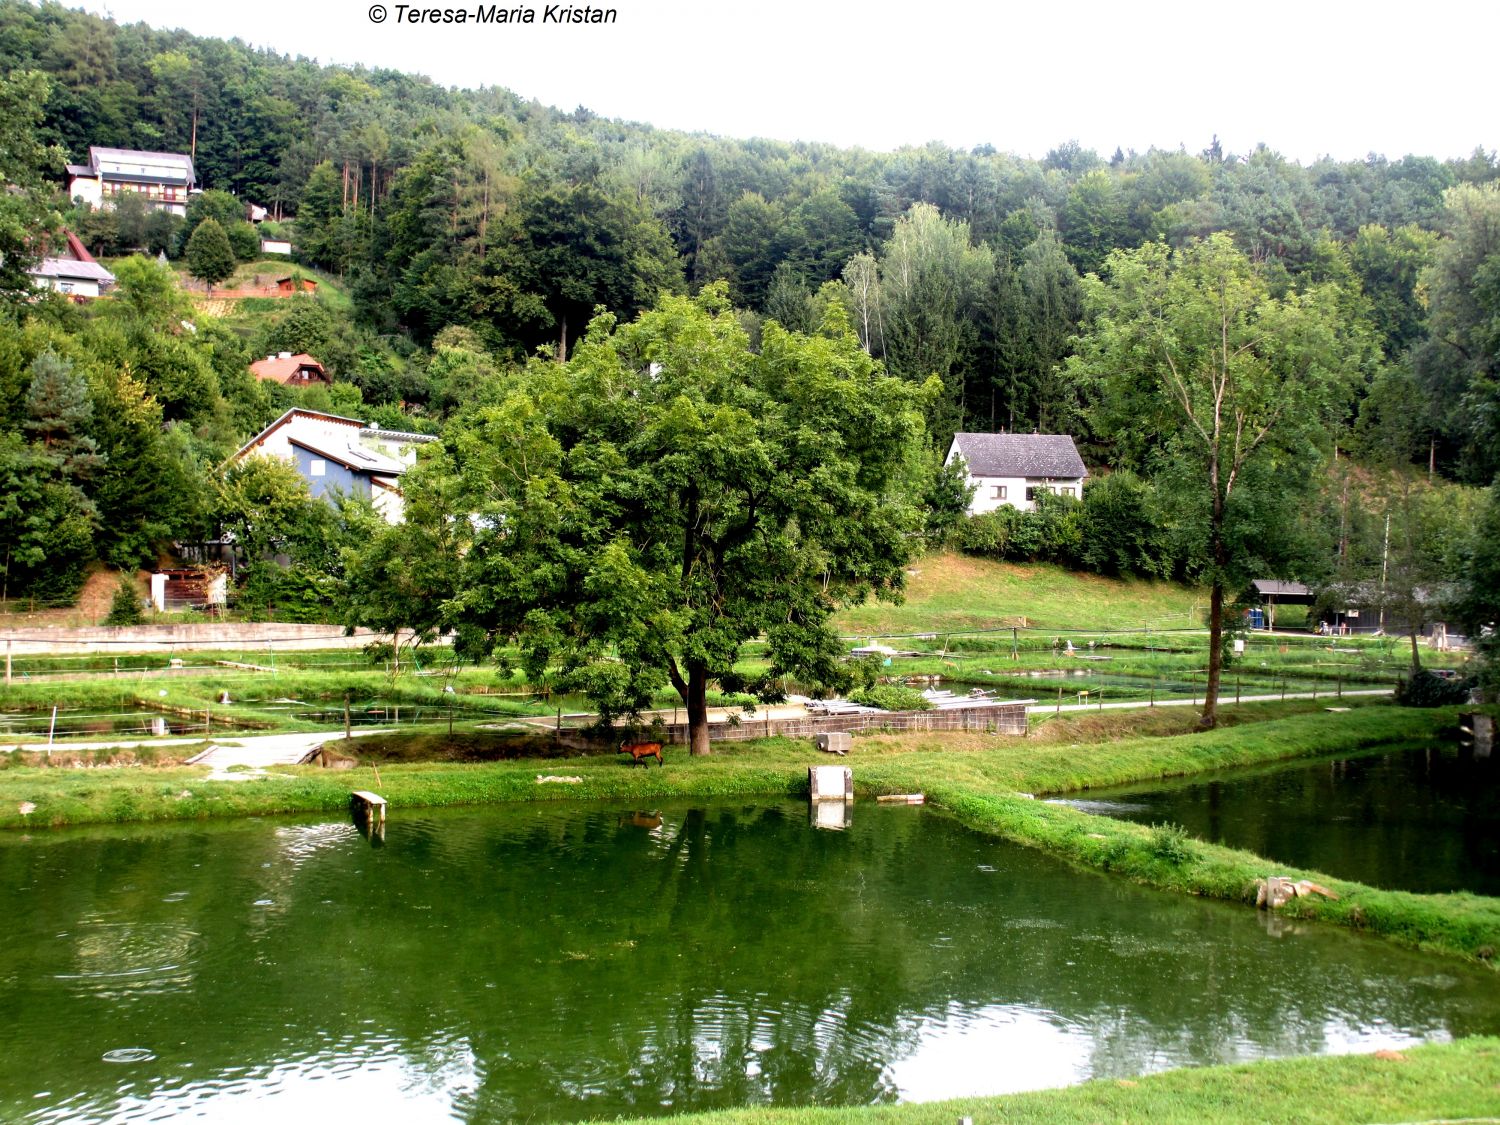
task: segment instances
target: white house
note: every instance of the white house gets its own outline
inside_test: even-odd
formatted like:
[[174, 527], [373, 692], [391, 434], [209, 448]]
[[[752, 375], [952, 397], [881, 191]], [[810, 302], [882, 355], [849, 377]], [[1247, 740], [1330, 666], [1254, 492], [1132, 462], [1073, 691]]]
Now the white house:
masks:
[[400, 523], [405, 512], [399, 477], [415, 464], [418, 446], [438, 440], [430, 435], [387, 430], [352, 419], [298, 408], [289, 409], [235, 453], [234, 462], [255, 455], [279, 457], [292, 463], [307, 483], [312, 497], [326, 496], [337, 490], [371, 497], [375, 507], [390, 524]]
[[96, 209], [111, 210], [117, 198], [127, 194], [138, 195], [151, 209], [164, 210], [179, 216], [185, 216], [190, 195], [197, 192], [193, 160], [186, 154], [161, 153], [90, 146], [88, 164], [67, 165], [69, 198], [81, 199]]
[[946, 465], [960, 459], [965, 465], [967, 483], [975, 488], [968, 509], [972, 516], [992, 511], [1007, 505], [1026, 511], [1033, 510], [1036, 493], [1044, 490], [1081, 499], [1083, 483], [1088, 473], [1070, 435], [957, 433], [944, 460]]
[[72, 231], [64, 230], [66, 249], [56, 256], [44, 257], [28, 271], [40, 288], [47, 288], [75, 298], [96, 298], [109, 291], [116, 282], [114, 275], [95, 260]]

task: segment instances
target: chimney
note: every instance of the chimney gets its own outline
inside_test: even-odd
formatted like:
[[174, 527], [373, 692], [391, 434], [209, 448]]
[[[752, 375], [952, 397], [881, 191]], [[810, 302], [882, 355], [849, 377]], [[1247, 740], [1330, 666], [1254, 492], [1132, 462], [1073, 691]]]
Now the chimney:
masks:
[[279, 353], [279, 358], [283, 359], [287, 359], [291, 358], [292, 354], [290, 351], [283, 351]]

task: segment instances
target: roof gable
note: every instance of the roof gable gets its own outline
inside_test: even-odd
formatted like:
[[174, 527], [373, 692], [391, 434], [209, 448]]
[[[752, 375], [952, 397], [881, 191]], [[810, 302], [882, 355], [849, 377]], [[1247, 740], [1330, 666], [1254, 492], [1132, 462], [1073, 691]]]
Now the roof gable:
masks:
[[233, 461], [238, 460], [251, 450], [260, 445], [276, 431], [291, 423], [298, 417], [354, 427], [358, 431], [365, 426], [360, 420], [294, 407], [285, 412], [242, 446], [229, 460]]
[[269, 356], [248, 365], [251, 372], [258, 380], [273, 380], [283, 383], [304, 368], [315, 369], [318, 374], [326, 378], [326, 371], [321, 363], [306, 353], [292, 355], [284, 354], [276, 356]]
[[1061, 479], [1081, 479], [1089, 475], [1070, 435], [959, 433], [954, 436], [949, 458], [955, 453], [963, 458], [971, 475], [978, 477], [1031, 477]]

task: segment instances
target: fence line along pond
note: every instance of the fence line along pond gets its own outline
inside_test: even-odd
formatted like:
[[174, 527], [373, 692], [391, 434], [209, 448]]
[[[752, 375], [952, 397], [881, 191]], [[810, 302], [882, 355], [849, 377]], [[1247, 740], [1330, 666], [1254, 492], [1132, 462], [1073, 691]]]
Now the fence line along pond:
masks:
[[782, 803], [636, 809], [552, 803], [447, 812], [393, 811], [382, 848], [345, 822], [307, 819], [0, 836], [0, 909], [8, 924], [0, 962], [0, 1120], [38, 1122], [136, 1121], [195, 1114], [214, 1121], [258, 1120], [272, 1107], [284, 1120], [555, 1121], [754, 1105], [852, 1105], [997, 1093], [1239, 1059], [1363, 1050], [1500, 1030], [1500, 977], [1330, 927], [1298, 927], [1254, 911], [1163, 894], [1065, 867], [1041, 854], [977, 835], [925, 810], [856, 804], [844, 832], [812, 828], [806, 804]]

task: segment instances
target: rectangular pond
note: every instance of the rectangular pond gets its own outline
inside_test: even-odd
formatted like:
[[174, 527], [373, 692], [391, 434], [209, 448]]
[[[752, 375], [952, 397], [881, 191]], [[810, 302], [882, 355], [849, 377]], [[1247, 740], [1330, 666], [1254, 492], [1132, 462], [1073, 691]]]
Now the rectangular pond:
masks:
[[217, 1123], [265, 1120], [556, 1121], [755, 1105], [851, 1105], [991, 1094], [1233, 1060], [1374, 1049], [1500, 1030], [1500, 977], [1333, 928], [1297, 927], [1247, 909], [1176, 897], [1065, 867], [1040, 854], [976, 835], [929, 810], [856, 805], [848, 831], [812, 829], [805, 804], [729, 804], [644, 810], [559, 804], [437, 812], [394, 809], [382, 848], [342, 821], [307, 819], [0, 836], [0, 1012], [0, 1121], [74, 1123], [200, 1117]]
[[1376, 749], [1352, 755], [1297, 760], [1182, 779], [1099, 790], [1057, 800], [1086, 811], [1144, 823], [1176, 822], [1200, 839], [1249, 850], [1267, 858], [1384, 888], [1429, 893], [1461, 891], [1500, 896], [1500, 760], [1455, 743], [1426, 742]]

